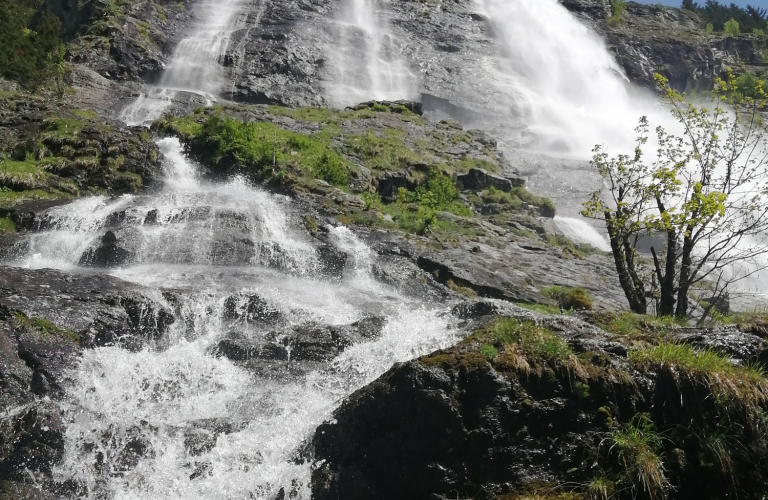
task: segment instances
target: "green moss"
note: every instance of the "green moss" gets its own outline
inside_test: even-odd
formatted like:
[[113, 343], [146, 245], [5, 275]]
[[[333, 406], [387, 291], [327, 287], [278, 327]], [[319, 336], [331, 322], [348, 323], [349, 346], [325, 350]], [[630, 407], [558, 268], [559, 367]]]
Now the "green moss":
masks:
[[16, 232], [16, 226], [13, 220], [8, 216], [0, 217], [0, 233], [12, 233]]
[[31, 332], [35, 332], [44, 336], [51, 336], [60, 338], [72, 343], [79, 343], [80, 339], [78, 334], [70, 330], [59, 327], [52, 322], [43, 318], [33, 317], [29, 317], [20, 312], [16, 311], [13, 316], [17, 325], [27, 331]]

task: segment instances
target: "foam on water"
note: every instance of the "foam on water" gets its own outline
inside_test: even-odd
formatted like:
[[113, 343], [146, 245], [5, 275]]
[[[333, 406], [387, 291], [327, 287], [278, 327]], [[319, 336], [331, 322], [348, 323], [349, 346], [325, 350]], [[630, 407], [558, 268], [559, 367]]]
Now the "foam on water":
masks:
[[[76, 368], [68, 374], [67, 429], [64, 462], [54, 470], [57, 480], [73, 480], [86, 490], [86, 498], [143, 499], [190, 499], [273, 498], [281, 487], [303, 499], [309, 499], [309, 464], [294, 461], [302, 445], [344, 396], [380, 375], [393, 364], [450, 344], [457, 338], [443, 306], [424, 305], [375, 280], [371, 274], [375, 254], [347, 228], [331, 228], [330, 237], [335, 246], [350, 255], [342, 281], [327, 281], [316, 273], [316, 254], [286, 198], [256, 189], [240, 178], [216, 185], [199, 178], [196, 165], [184, 156], [176, 138], [158, 141], [164, 154], [165, 186], [155, 194], [110, 200], [102, 197], [84, 199], [49, 211], [50, 229], [32, 235], [29, 253], [20, 262], [28, 266], [77, 270], [81, 253], [97, 244], [107, 228], [114, 228], [121, 244], [132, 242], [133, 260], [120, 268], [107, 271], [117, 277], [143, 285], [150, 297], [165, 303], [161, 290], [174, 290], [176, 320], [165, 337], [146, 346], [140, 353], [112, 346], [85, 351]], [[226, 298], [243, 293], [255, 293], [280, 310], [291, 324], [311, 322], [342, 326], [374, 314], [388, 319], [378, 340], [350, 347], [329, 365], [287, 378], [263, 377], [216, 354], [217, 343], [232, 332], [233, 325], [223, 321]], [[239, 235], [242, 223], [251, 230], [248, 237], [259, 247], [273, 248], [284, 260], [254, 258], [247, 264], [221, 265], [207, 261], [212, 244], [226, 237], [233, 226]], [[234, 432], [219, 435], [215, 445], [191, 457], [186, 441], [189, 431], [212, 419], [226, 420]], [[123, 214], [115, 225], [115, 214]]]

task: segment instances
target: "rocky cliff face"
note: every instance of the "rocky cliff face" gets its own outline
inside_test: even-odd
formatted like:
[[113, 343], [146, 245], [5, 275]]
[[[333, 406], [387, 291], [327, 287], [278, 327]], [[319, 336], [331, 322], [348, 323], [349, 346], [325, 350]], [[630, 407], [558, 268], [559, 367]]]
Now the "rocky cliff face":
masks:
[[696, 14], [686, 10], [658, 5], [644, 5], [629, 1], [623, 15], [613, 24], [607, 23], [612, 13], [611, 3], [607, 0], [560, 0], [561, 4], [589, 24], [603, 36], [630, 80], [650, 89], [654, 89], [653, 74], [659, 73], [666, 77], [673, 88], [682, 91], [703, 91], [711, 89], [716, 78], [721, 76], [725, 67], [735, 68], [762, 62], [762, 52], [766, 46], [765, 38], [748, 34], [737, 37], [727, 37], [722, 34], [706, 33], [704, 23]]
[[[472, 318], [478, 324], [487, 324], [456, 347], [396, 366], [377, 381], [348, 398], [334, 414], [334, 420], [320, 427], [312, 441], [319, 467], [313, 472], [313, 499], [340, 498], [482, 498], [590, 499], [595, 498], [723, 498], [737, 491], [745, 498], [761, 498], [766, 444], [760, 430], [766, 409], [765, 380], [759, 377], [745, 386], [724, 366], [722, 373], [672, 364], [672, 356], [663, 362], [657, 348], [630, 343], [626, 337], [614, 336], [574, 318], [530, 318], [517, 311], [511, 320]], [[700, 349], [716, 339], [720, 348], [730, 345], [739, 362], [765, 358], [765, 341], [734, 328], [681, 335], [673, 330], [666, 334]], [[743, 398], [720, 385], [721, 381], [744, 389]], [[678, 352], [694, 352], [684, 344], [675, 344]], [[724, 393], [730, 393], [728, 404], [717, 401]], [[729, 425], [719, 418], [727, 410]]]

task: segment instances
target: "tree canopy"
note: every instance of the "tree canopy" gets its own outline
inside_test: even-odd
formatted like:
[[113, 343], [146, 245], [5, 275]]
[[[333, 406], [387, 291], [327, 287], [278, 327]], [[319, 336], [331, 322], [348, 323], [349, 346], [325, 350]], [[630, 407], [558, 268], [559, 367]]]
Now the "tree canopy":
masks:
[[733, 3], [729, 5], [721, 4], [716, 0], [708, 0], [702, 5], [692, 0], [683, 0], [682, 4], [682, 8], [695, 12], [708, 23], [711, 23], [715, 31], [724, 31], [726, 23], [734, 19], [738, 24], [741, 32], [747, 33], [751, 33], [756, 30], [765, 31], [768, 27], [768, 9], [749, 5], [745, 9]]
[[[657, 126], [652, 143], [649, 122], [644, 116], [639, 122], [635, 152], [611, 157], [600, 144], [594, 148], [593, 163], [607, 182], [607, 189], [595, 192], [584, 206], [583, 215], [604, 220], [608, 231], [617, 272], [631, 309], [640, 314], [647, 313], [648, 297], [654, 298], [657, 315], [685, 317], [689, 311], [689, 298], [695, 290], [721, 290], [765, 267], [764, 257], [768, 252], [768, 132], [759, 111], [768, 98], [761, 81], [757, 83], [750, 96], [740, 91], [736, 77], [729, 72], [727, 78], [716, 82], [713, 110], [696, 106], [671, 88], [663, 77], [656, 75], [656, 80], [680, 125], [679, 136]], [[649, 234], [664, 235], [665, 248], [653, 248], [651, 262], [644, 262], [636, 253], [638, 239]]]

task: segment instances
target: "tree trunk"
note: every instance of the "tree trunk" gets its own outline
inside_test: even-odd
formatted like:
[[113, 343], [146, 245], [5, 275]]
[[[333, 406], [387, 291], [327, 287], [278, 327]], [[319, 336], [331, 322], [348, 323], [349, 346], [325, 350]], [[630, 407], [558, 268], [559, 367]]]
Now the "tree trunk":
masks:
[[677, 292], [677, 309], [674, 315], [678, 318], [686, 318], [688, 313], [689, 303], [688, 298], [688, 294], [690, 286], [692, 261], [693, 241], [690, 235], [692, 231], [689, 229], [683, 243], [682, 261], [680, 269], [679, 284]]
[[604, 214], [610, 238], [610, 242], [616, 268], [620, 283], [627, 299], [631, 310], [638, 314], [646, 314], [647, 308], [644, 289], [639, 281], [640, 289], [638, 290], [638, 281], [632, 278], [637, 276], [633, 265], [631, 273], [627, 266], [627, 257], [625, 253], [625, 247], [626, 239], [619, 235], [609, 211]]
[[663, 278], [660, 282], [660, 306], [657, 314], [659, 317], [668, 316], [672, 316], [675, 312], [675, 266], [677, 258], [677, 237], [676, 232], [672, 230], [668, 230], [667, 235], [667, 245], [664, 274]]

